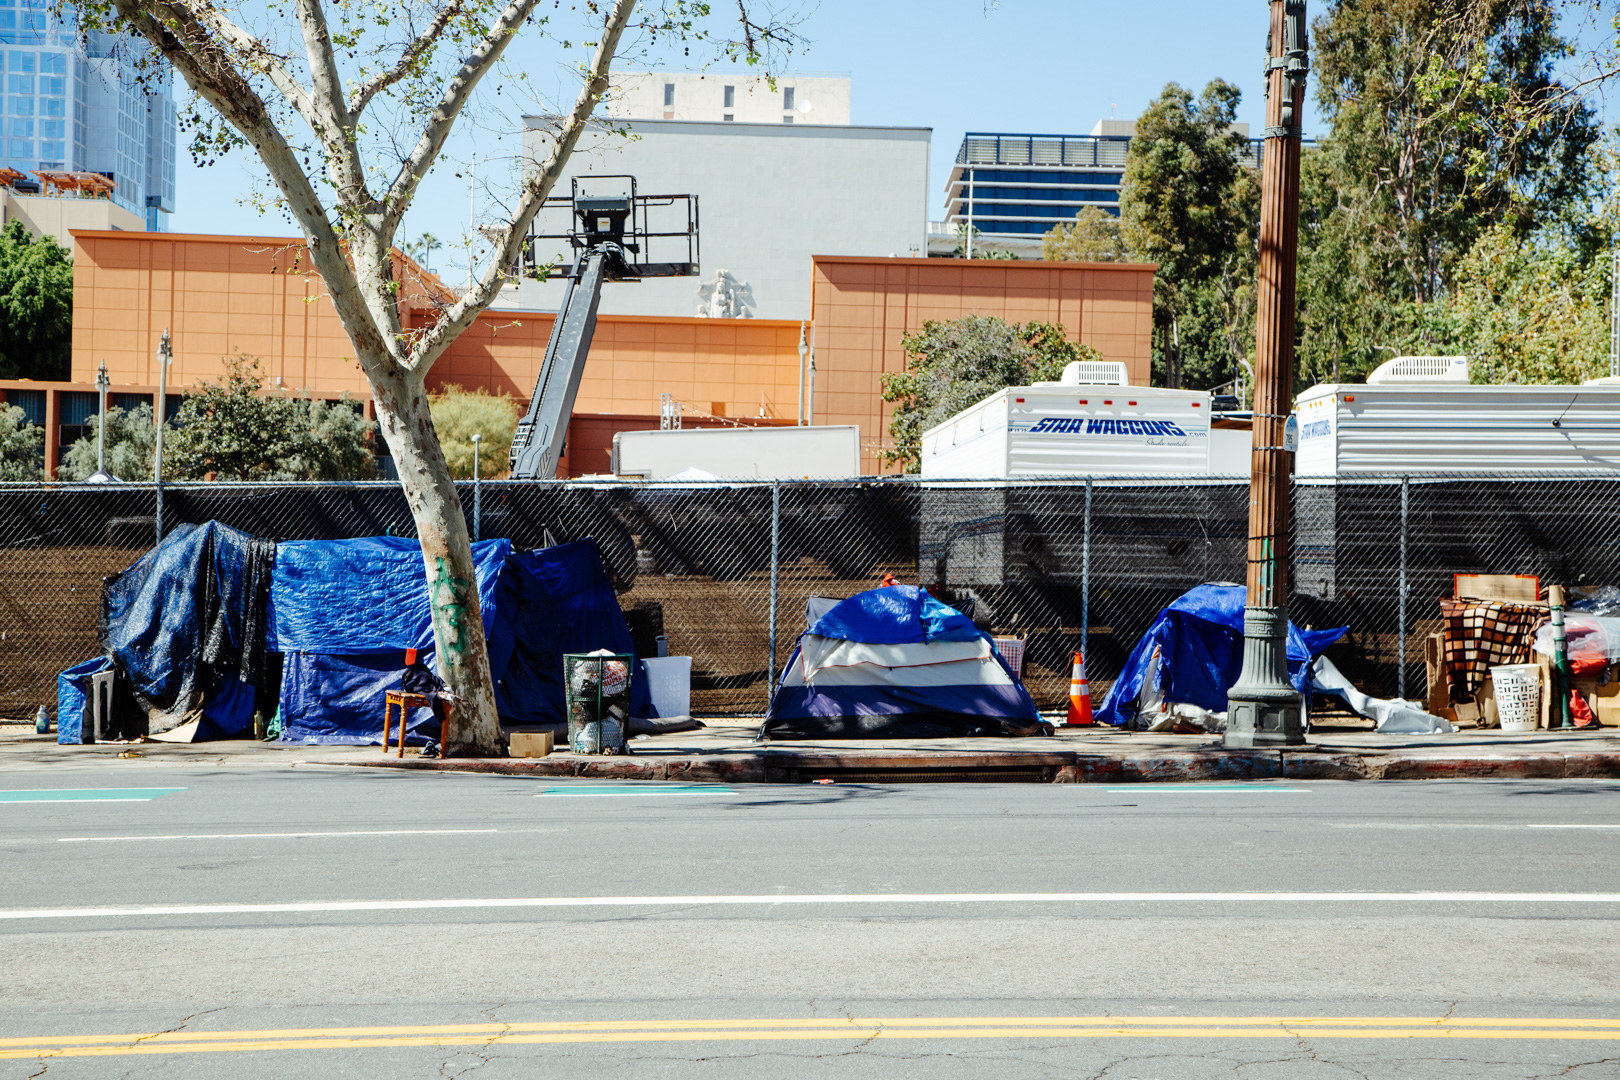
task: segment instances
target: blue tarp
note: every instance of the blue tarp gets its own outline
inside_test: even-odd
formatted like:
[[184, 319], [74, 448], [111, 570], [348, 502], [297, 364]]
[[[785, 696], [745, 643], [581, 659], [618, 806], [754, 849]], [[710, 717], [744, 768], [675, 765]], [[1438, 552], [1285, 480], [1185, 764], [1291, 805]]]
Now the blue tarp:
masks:
[[910, 644], [931, 641], [973, 641], [985, 636], [969, 618], [916, 586], [894, 585], [863, 592], [836, 604], [811, 626], [808, 632], [821, 636], [871, 644]]
[[[1158, 619], [1138, 643], [1097, 714], [1099, 722], [1123, 727], [1135, 718], [1137, 702], [1155, 649], [1160, 650], [1160, 681], [1165, 701], [1192, 704], [1215, 712], [1227, 709], [1227, 694], [1241, 671], [1245, 590], [1242, 586], [1205, 584], [1189, 590], [1162, 611]], [[1347, 627], [1318, 631], [1301, 631], [1290, 622], [1286, 651], [1289, 679], [1303, 693], [1311, 661], [1346, 632]]]
[[[280, 651], [344, 655], [397, 652], [408, 648], [429, 649], [433, 644], [429, 591], [421, 547], [416, 539], [375, 537], [355, 540], [286, 542], [279, 545], [271, 591], [269, 648]], [[512, 545], [502, 538], [472, 545], [485, 631], [488, 635], [496, 615], [498, 583]]]
[[[369, 744], [381, 741], [383, 692], [400, 687], [405, 648], [416, 648], [431, 666], [433, 641], [423, 560], [415, 540], [377, 539], [281, 544], [272, 596], [272, 625], [285, 656], [281, 695], [282, 739], [289, 742]], [[539, 551], [514, 553], [508, 540], [488, 541], [474, 545], [481, 607], [500, 717], [507, 723], [538, 724], [565, 722], [561, 656], [563, 652], [632, 651], [630, 634], [593, 540], [587, 539]], [[409, 720], [410, 742], [420, 743], [439, 734], [429, 709], [418, 709]], [[632, 714], [647, 715], [647, 679], [637, 664], [632, 686]]]
[[78, 744], [83, 742], [83, 726], [89, 718], [86, 711], [91, 676], [111, 669], [111, 660], [104, 655], [74, 666], [60, 673], [58, 679], [57, 725], [59, 744]]

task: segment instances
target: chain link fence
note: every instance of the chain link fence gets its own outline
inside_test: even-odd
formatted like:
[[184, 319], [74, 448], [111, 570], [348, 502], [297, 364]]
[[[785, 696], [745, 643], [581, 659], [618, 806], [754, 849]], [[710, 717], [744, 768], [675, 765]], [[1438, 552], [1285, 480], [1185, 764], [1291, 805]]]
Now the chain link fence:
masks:
[[[1072, 652], [1084, 649], [1094, 694], [1100, 696], [1161, 609], [1193, 584], [1243, 580], [1248, 501], [1246, 481], [1086, 481], [1014, 483], [880, 480], [709, 485], [494, 482], [461, 485], [462, 504], [477, 534], [527, 548], [595, 537], [643, 653], [663, 633], [674, 653], [693, 655], [693, 711], [702, 714], [759, 714], [799, 632], [809, 596], [851, 596], [890, 572], [970, 611], [983, 627], [1025, 640], [1024, 682], [1043, 709], [1065, 704]], [[1525, 573], [1570, 586], [1620, 584], [1620, 478], [1392, 478], [1294, 483], [1291, 615], [1300, 626], [1350, 628], [1332, 654], [1346, 674], [1375, 695], [1423, 693], [1423, 637], [1439, 628], [1438, 599], [1451, 593], [1455, 573]], [[0, 716], [21, 719], [54, 702], [56, 673], [96, 654], [102, 579], [134, 563], [156, 539], [156, 489], [151, 485], [0, 485]], [[163, 487], [164, 527], [218, 520], [258, 536], [286, 540], [415, 534], [406, 503], [396, 484], [171, 484]]]

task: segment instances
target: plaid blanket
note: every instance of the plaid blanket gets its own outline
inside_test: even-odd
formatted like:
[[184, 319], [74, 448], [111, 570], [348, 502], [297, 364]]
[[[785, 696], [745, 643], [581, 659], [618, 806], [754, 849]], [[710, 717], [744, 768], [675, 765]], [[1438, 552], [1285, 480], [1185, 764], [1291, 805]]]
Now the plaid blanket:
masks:
[[1531, 646], [1535, 629], [1547, 616], [1547, 608], [1501, 601], [1440, 599], [1445, 626], [1444, 653], [1451, 703], [1471, 701], [1476, 690], [1489, 679], [1489, 668], [1500, 665], [1534, 662]]

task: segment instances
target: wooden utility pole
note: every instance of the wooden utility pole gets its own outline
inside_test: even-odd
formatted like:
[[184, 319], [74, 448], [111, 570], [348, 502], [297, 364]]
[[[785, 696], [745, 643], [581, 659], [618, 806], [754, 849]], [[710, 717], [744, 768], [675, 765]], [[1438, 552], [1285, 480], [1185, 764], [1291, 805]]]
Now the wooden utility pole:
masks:
[[1243, 667], [1237, 683], [1230, 692], [1224, 745], [1238, 747], [1301, 744], [1305, 741], [1298, 694], [1287, 679], [1289, 488], [1293, 448], [1289, 418], [1292, 411], [1301, 127], [1308, 67], [1305, 0], [1268, 0], [1270, 13], [1268, 48], [1257, 301], [1257, 343]]

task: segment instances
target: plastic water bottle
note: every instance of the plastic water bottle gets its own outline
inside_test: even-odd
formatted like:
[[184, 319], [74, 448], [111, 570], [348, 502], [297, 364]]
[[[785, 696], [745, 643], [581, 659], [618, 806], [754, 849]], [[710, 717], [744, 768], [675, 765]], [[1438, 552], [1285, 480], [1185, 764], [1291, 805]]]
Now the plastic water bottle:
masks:
[[36, 713], [35, 724], [35, 730], [36, 734], [47, 734], [50, 729], [50, 720], [45, 706], [41, 705]]

